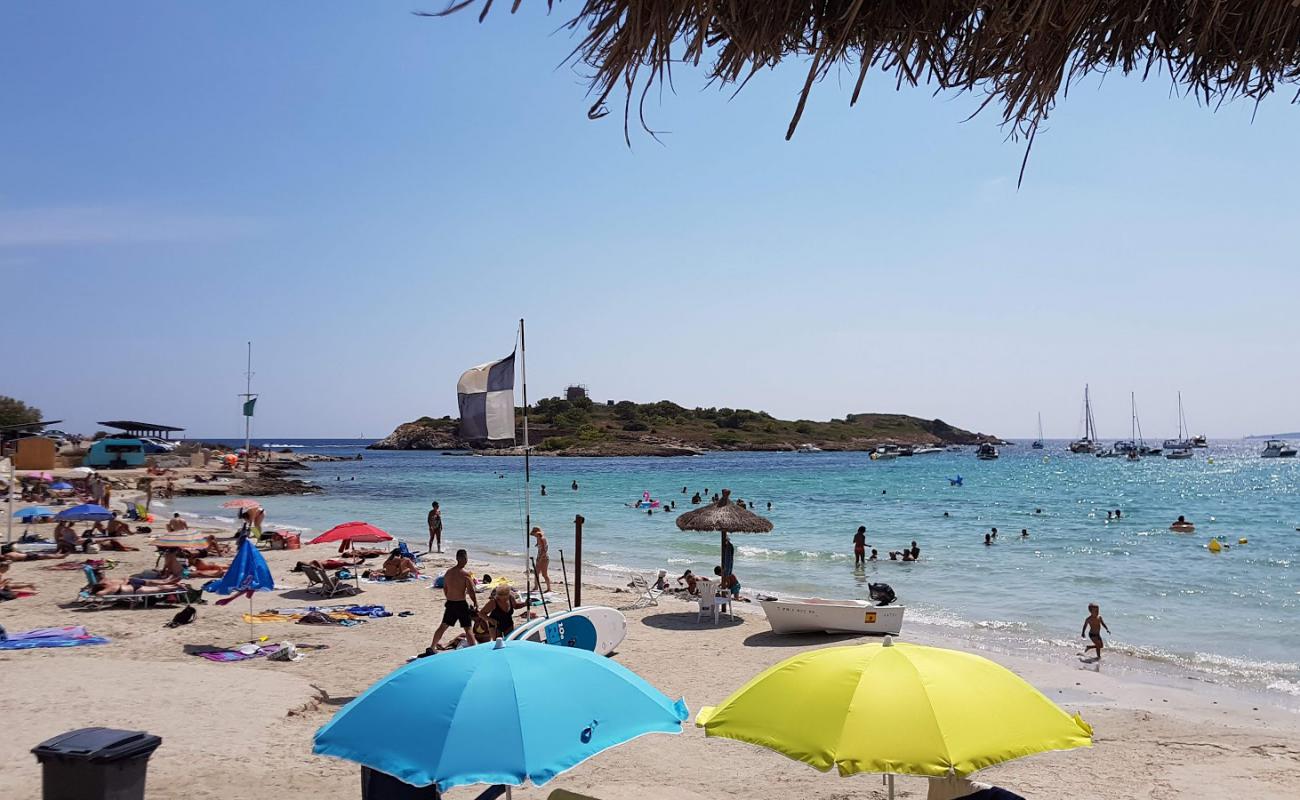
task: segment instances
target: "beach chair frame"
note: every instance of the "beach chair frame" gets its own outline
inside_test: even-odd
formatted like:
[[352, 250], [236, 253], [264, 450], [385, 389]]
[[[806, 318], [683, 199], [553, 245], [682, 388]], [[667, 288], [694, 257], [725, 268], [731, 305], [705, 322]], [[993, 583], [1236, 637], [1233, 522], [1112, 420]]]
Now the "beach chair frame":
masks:
[[320, 594], [327, 598], [333, 598], [337, 596], [348, 596], [358, 594], [362, 591], [360, 588], [340, 580], [325, 570], [321, 570], [311, 565], [304, 564], [303, 571], [311, 582], [307, 588], [311, 592]]
[[619, 610], [637, 610], [654, 606], [658, 606], [658, 598], [664, 594], [664, 590], [656, 590], [645, 577], [636, 573], [632, 578], [631, 587], [638, 595], [637, 599], [631, 604]]

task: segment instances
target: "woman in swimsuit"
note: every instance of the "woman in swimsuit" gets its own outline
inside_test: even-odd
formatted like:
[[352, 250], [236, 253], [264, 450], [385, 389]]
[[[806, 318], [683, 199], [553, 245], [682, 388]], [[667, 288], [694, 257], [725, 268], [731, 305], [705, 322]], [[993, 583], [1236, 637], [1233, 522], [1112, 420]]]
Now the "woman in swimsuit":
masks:
[[546, 583], [545, 591], [550, 593], [552, 586], [548, 571], [549, 567], [549, 546], [544, 533], [540, 527], [534, 527], [529, 534], [536, 537], [536, 544], [537, 552], [535, 569], [538, 578]]
[[487, 641], [508, 636], [515, 629], [514, 612], [526, 606], [508, 586], [497, 586], [492, 592], [487, 602], [480, 611], [480, 615], [486, 623], [489, 633]]

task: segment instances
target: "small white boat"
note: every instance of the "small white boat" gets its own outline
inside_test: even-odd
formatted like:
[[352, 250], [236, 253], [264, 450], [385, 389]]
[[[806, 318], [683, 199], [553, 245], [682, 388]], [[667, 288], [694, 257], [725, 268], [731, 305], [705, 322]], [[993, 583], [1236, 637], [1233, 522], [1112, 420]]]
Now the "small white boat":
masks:
[[822, 452], [822, 449], [811, 443], [803, 443], [796, 448], [796, 452], [803, 453], [811, 453]]
[[887, 445], [876, 448], [870, 455], [871, 460], [895, 460], [898, 456], [898, 450], [897, 446], [890, 445]]
[[1166, 453], [1165, 457], [1170, 460], [1183, 460], [1190, 459], [1194, 456], [1192, 449], [1189, 447], [1181, 447], [1179, 448], [1175, 448]]
[[882, 635], [898, 635], [903, 621], [904, 607], [897, 605], [878, 606], [866, 601], [852, 600], [813, 599], [769, 600], [760, 601], [773, 632], [778, 634], [820, 632], [843, 632]]
[[1281, 440], [1268, 440], [1264, 449], [1260, 455], [1263, 458], [1290, 458], [1297, 456], [1297, 450], [1289, 445], [1289, 443]]
[[995, 460], [999, 458], [999, 454], [997, 449], [994, 445], [987, 443], [979, 445], [976, 454], [977, 459], [982, 460]]
[[914, 455], [924, 455], [944, 452], [943, 448], [935, 447], [921, 447], [914, 450]]

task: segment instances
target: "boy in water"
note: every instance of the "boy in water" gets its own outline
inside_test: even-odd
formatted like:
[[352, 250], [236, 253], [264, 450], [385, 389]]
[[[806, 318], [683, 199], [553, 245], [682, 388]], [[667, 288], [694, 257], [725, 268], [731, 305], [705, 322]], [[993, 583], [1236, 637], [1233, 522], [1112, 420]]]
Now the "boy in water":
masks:
[[1089, 649], [1095, 649], [1097, 654], [1096, 659], [1100, 660], [1104, 644], [1100, 634], [1103, 627], [1109, 635], [1110, 631], [1100, 614], [1098, 605], [1094, 603], [1088, 605], [1089, 616], [1085, 618], [1081, 632], [1081, 637], [1087, 635], [1093, 644], [1085, 647], [1080, 655], [1085, 655]]

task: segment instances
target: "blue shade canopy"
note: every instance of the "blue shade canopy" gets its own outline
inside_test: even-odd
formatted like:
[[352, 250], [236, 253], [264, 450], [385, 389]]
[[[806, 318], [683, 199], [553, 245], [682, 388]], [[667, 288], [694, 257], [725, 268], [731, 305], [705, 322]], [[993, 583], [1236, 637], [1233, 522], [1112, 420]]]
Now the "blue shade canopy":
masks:
[[97, 504], [82, 504], [71, 507], [59, 512], [55, 518], [61, 520], [78, 522], [83, 521], [106, 521], [112, 518], [112, 513], [106, 508]]
[[211, 581], [203, 586], [203, 591], [223, 595], [270, 590], [274, 589], [274, 580], [270, 570], [263, 556], [252, 543], [248, 537], [241, 539], [239, 548], [226, 573], [222, 578]]
[[678, 733], [689, 713], [683, 700], [672, 701], [632, 671], [609, 659], [587, 651], [523, 641], [497, 642], [415, 660], [386, 676], [346, 706], [316, 734], [313, 752], [355, 761], [418, 787], [436, 783], [441, 790], [474, 783], [522, 785], [528, 780], [541, 785], [599, 752], [651, 732]]
[[33, 506], [14, 513], [15, 518], [22, 519], [30, 519], [38, 517], [50, 517], [55, 516], [57, 512], [53, 509], [46, 506]]
[[49, 486], [49, 489], [61, 491], [72, 490], [74, 487], [70, 484], [64, 481], [60, 481], [54, 483]]

